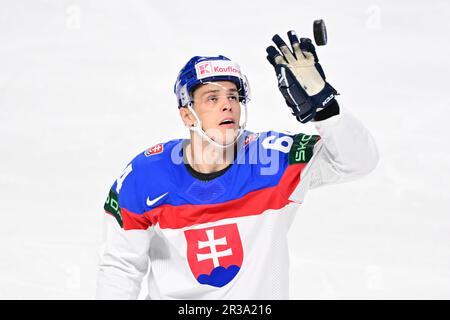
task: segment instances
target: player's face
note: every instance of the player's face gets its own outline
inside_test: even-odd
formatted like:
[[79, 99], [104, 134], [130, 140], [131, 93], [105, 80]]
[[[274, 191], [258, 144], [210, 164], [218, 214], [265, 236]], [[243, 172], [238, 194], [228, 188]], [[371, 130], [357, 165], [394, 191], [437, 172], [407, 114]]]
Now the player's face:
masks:
[[226, 144], [232, 142], [236, 136], [239, 128], [241, 109], [239, 99], [239, 94], [236, 86], [233, 82], [227, 81], [218, 81], [205, 84], [196, 89], [193, 95], [194, 105], [194, 109], [202, 123], [203, 130], [216, 142]]

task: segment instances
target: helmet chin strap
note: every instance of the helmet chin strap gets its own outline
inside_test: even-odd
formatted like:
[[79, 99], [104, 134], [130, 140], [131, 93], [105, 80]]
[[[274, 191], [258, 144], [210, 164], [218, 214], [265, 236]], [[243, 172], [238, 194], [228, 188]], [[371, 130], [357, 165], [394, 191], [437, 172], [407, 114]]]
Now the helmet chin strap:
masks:
[[225, 144], [220, 144], [217, 142], [211, 139], [202, 128], [202, 124], [198, 116], [192, 107], [192, 102], [187, 105], [187, 106], [189, 110], [194, 116], [196, 120], [195, 124], [193, 126], [189, 127], [189, 130], [198, 134], [202, 139], [207, 141], [209, 143], [218, 148], [224, 149], [229, 147], [235, 144], [238, 140], [242, 134], [245, 128], [247, 120], [247, 108], [245, 103], [243, 103], [244, 109], [245, 119], [242, 125], [239, 127], [237, 136], [234, 139], [231, 143]]

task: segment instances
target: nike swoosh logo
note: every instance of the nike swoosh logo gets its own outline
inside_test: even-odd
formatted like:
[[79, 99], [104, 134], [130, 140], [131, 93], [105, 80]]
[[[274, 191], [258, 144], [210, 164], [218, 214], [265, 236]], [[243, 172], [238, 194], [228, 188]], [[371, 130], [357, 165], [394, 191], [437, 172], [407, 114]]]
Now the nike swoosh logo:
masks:
[[153, 205], [168, 194], [168, 192], [152, 200], [148, 197], [147, 198], [146, 202], [147, 206], [151, 206]]

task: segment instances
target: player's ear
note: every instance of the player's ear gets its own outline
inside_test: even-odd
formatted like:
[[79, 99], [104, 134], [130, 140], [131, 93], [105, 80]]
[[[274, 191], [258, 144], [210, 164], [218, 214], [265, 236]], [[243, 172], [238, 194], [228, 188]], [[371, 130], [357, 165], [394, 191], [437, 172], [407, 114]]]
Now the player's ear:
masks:
[[186, 107], [181, 107], [179, 108], [180, 116], [185, 126], [190, 127], [194, 124], [195, 120], [195, 119], [188, 108]]

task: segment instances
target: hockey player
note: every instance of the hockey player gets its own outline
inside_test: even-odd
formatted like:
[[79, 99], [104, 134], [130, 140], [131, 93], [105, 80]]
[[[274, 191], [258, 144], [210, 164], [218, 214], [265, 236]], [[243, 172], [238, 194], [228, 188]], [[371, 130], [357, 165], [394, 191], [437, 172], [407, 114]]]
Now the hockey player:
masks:
[[373, 171], [378, 161], [378, 153], [374, 140], [361, 122], [337, 102], [335, 89], [327, 82], [314, 47], [309, 39], [298, 39], [292, 30], [288, 34], [291, 49], [277, 34], [273, 39], [278, 48], [268, 47], [268, 61], [274, 66], [280, 90], [293, 115], [302, 123], [313, 121], [319, 135], [293, 134], [272, 131], [255, 133], [245, 130], [247, 104], [250, 99], [249, 85], [239, 66], [223, 56], [211, 57], [193, 57], [180, 71], [175, 86], [175, 92], [182, 121], [191, 130], [190, 139], [180, 139], [158, 144], [136, 156], [113, 184], [104, 207], [106, 212], [106, 238], [100, 259], [97, 287], [97, 299], [137, 299], [143, 278], [148, 274], [148, 299], [287, 299], [289, 290], [287, 232], [308, 191], [319, 186], [352, 180]]

